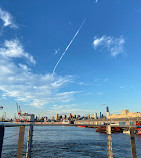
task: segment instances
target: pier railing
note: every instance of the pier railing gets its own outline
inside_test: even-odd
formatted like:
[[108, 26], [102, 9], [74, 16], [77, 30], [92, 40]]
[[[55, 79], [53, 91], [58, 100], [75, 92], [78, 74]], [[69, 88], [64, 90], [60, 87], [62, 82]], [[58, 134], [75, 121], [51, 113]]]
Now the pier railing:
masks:
[[[31, 158], [32, 141], [33, 137], [33, 126], [40, 126], [36, 124], [23, 124], [25, 123], [18, 124], [14, 124], [10, 123], [8, 124], [0, 124], [0, 158], [2, 157], [2, 151], [4, 136], [5, 131], [5, 127], [15, 127], [19, 126], [18, 142], [17, 151], [17, 158], [22, 158], [23, 152], [23, 147], [25, 131], [25, 126], [28, 126], [28, 137], [26, 153], [26, 158]], [[112, 140], [111, 129], [111, 125], [104, 125], [102, 126], [106, 126], [107, 142], [107, 154], [108, 158], [113, 158]], [[130, 138], [131, 152], [132, 158], [137, 158], [136, 150], [135, 139], [135, 133], [134, 135], [135, 128], [136, 127], [132, 126], [128, 127], [130, 131]], [[77, 126], [75, 125], [64, 125], [67, 126]], [[101, 126], [102, 125], [97, 125], [97, 127]], [[127, 129], [127, 126], [126, 127]]]
[[[25, 136], [25, 126], [29, 126], [28, 133], [27, 149], [26, 152], [26, 158], [31, 158], [31, 151], [32, 145], [33, 129], [33, 124], [15, 124], [9, 123], [7, 124], [0, 124], [0, 158], [2, 157], [2, 151], [4, 136], [5, 131], [5, 127], [15, 127], [19, 126], [18, 142], [17, 151], [17, 158], [22, 158], [23, 152], [24, 134]], [[8, 137], [4, 138], [7, 139], [7, 138]]]

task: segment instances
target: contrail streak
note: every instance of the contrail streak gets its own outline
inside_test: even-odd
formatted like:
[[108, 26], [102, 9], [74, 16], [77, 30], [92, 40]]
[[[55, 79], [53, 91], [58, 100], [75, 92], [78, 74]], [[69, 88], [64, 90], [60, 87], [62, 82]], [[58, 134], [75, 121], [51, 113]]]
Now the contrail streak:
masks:
[[77, 36], [85, 21], [85, 18], [77, 31], [72, 39], [68, 45], [60, 58], [56, 64], [53, 70], [52, 74], [53, 76], [58, 65], [67, 51], [76, 37]]

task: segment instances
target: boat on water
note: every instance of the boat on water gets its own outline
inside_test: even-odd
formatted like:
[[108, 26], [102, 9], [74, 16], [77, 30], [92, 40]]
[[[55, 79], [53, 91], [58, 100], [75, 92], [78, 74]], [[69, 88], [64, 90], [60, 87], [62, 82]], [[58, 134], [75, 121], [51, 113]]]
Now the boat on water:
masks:
[[101, 126], [97, 128], [96, 127], [95, 131], [101, 133], [106, 133], [106, 127]]
[[141, 135], [141, 121], [137, 121], [136, 124], [136, 134]]
[[136, 133], [137, 135], [141, 135], [141, 130], [137, 130]]
[[86, 128], [86, 126], [77, 126], [80, 128]]
[[[111, 133], [121, 133], [123, 130], [119, 127], [111, 127]], [[101, 126], [97, 128], [96, 127], [96, 132], [102, 133], [106, 133], [106, 127], [102, 126]]]
[[130, 134], [130, 130], [128, 129], [124, 129], [123, 132], [125, 134]]

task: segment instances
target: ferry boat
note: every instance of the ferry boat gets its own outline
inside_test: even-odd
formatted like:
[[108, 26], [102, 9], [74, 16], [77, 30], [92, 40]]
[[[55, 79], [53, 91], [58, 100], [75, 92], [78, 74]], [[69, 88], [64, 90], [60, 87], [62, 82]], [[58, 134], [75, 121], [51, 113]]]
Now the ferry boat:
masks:
[[77, 126], [80, 128], [86, 128], [86, 126]]
[[130, 130], [128, 129], [124, 129], [123, 132], [125, 134], [130, 134]]

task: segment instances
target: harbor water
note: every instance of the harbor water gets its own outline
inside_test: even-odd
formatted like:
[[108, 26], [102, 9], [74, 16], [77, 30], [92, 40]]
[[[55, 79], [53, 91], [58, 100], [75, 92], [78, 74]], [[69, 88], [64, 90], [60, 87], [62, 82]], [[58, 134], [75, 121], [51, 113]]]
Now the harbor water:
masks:
[[[97, 133], [94, 128], [82, 128], [66, 126], [34, 126], [33, 137], [33, 143], [32, 152], [31, 154], [33, 158], [92, 158], [90, 157], [99, 158], [107, 158], [107, 139], [106, 134], [102, 133]], [[131, 158], [130, 137], [130, 135], [121, 133], [114, 133], [113, 135], [112, 133], [113, 147], [113, 154], [114, 158]], [[6, 127], [5, 130], [4, 142], [3, 147], [2, 158], [15, 158], [16, 156], [17, 147], [18, 141], [19, 127]], [[135, 139], [136, 139], [136, 143], [137, 157], [141, 158], [141, 136], [136, 136]], [[28, 127], [26, 127], [25, 130], [25, 135], [23, 153], [23, 157], [25, 157], [26, 153], [26, 146], [28, 135]]]

